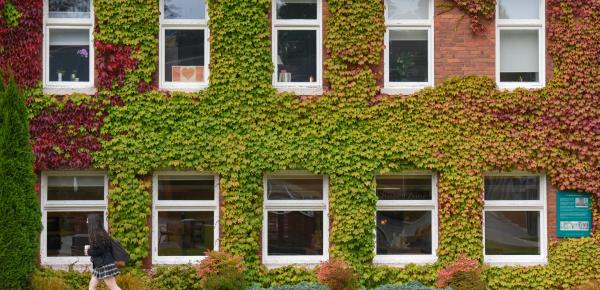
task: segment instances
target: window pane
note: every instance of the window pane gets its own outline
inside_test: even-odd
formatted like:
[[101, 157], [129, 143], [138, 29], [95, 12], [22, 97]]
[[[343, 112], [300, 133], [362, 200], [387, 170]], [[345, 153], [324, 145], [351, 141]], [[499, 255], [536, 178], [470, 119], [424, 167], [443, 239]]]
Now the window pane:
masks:
[[485, 200], [539, 200], [540, 198], [539, 192], [540, 192], [540, 176], [486, 176], [484, 180]]
[[539, 0], [499, 0], [499, 15], [500, 19], [539, 19], [539, 14], [540, 4]]
[[376, 191], [379, 200], [432, 200], [432, 176], [428, 175], [405, 175], [407, 176], [389, 177], [378, 177], [376, 180]]
[[485, 211], [485, 251], [486, 255], [540, 255], [539, 240], [540, 235], [539, 230], [539, 212], [535, 211], [508, 211], [504, 212], [492, 211]]
[[47, 200], [104, 200], [104, 176], [48, 176], [47, 195]]
[[205, 0], [165, 0], [164, 5], [164, 19], [205, 19]]
[[315, 30], [300, 30], [296, 31], [290, 30], [278, 30], [278, 45], [277, 74], [279, 82], [316, 82], [317, 68], [317, 42]]
[[214, 180], [212, 177], [209, 179], [198, 176], [199, 177], [189, 176], [160, 176], [158, 183], [158, 200], [215, 200], [214, 185]]
[[170, 82], [204, 82], [204, 67], [205, 63], [204, 54], [204, 30], [165, 30], [165, 81]]
[[500, 72], [500, 80], [503, 82], [535, 82], [539, 81], [539, 37], [538, 30], [500, 30], [500, 59], [501, 63]]
[[50, 29], [49, 44], [49, 70], [50, 81], [69, 82], [89, 82], [89, 64], [90, 42], [88, 29]]
[[317, 0], [276, 0], [277, 15], [277, 19], [317, 19]]
[[323, 200], [323, 178], [311, 178], [295, 179], [291, 178], [289, 179], [269, 179], [267, 182], [268, 189], [267, 190], [267, 198], [270, 200]]
[[214, 249], [214, 212], [191, 211], [179, 212], [172, 212], [160, 211], [158, 215], [158, 256], [203, 256], [205, 251]]
[[408, 30], [391, 30], [389, 34], [389, 80], [392, 82], [428, 82], [428, 32], [424, 30], [406, 31]]
[[300, 211], [282, 212], [270, 211], [268, 214], [268, 255], [323, 255], [323, 211]]
[[387, 3], [388, 19], [394, 20], [419, 19], [429, 19], [429, 0], [388, 0]]
[[432, 221], [430, 211], [377, 211], [377, 254], [432, 254], [432, 249], [431, 231]]
[[90, 214], [97, 214], [104, 217], [103, 212], [47, 212], [47, 257], [54, 257], [84, 256], [84, 246], [89, 244], [89, 240], [87, 224], [87, 216]]
[[90, 18], [90, 0], [49, 0], [49, 18]]

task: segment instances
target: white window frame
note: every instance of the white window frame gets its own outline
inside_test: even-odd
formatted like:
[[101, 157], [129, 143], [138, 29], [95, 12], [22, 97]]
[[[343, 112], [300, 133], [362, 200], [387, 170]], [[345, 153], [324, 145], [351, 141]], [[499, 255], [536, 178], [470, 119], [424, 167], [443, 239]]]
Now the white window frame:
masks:
[[[376, 208], [376, 216], [378, 211], [431, 211], [431, 244], [432, 253], [428, 255], [424, 254], [384, 255], [377, 255], [377, 233], [375, 228], [374, 235], [375, 246], [374, 250], [375, 256], [373, 260], [373, 264], [383, 264], [399, 266], [404, 266], [408, 264], [429, 264], [437, 262], [438, 234], [438, 192], [437, 185], [438, 179], [436, 174], [430, 171], [422, 171], [417, 170], [413, 171], [405, 171], [398, 173], [394, 173], [376, 176], [375, 183], [378, 178], [399, 178], [403, 176], [427, 175], [431, 176], [432, 200], [378, 200]], [[375, 221], [377, 220], [375, 215]]]
[[[159, 19], [160, 23], [159, 48], [159, 89], [167, 91], [173, 91], [194, 92], [208, 87], [210, 58], [210, 31], [208, 25], [208, 4], [205, 0], [205, 19], [165, 19], [164, 16], [165, 15], [164, 10], [165, 0], [160, 0], [159, 3], [160, 15]], [[204, 82], [168, 82], [165, 80], [166, 76], [165, 65], [165, 39], [166, 41], [165, 32], [166, 30], [204, 30]]]
[[[500, 19], [499, 10], [499, 0], [496, 6], [496, 79], [498, 87], [502, 89], [512, 90], [518, 88], [531, 88], [529, 89], [544, 88], [546, 81], [546, 35], [545, 31], [546, 27], [545, 20], [545, 0], [539, 0], [539, 19]], [[534, 31], [538, 31], [538, 48], [539, 66], [538, 70], [539, 80], [538, 82], [501, 82], [500, 75], [501, 71], [500, 38], [500, 31], [525, 31], [527, 30]]]
[[[531, 177], [536, 176], [540, 178], [539, 191], [540, 200], [492, 200], [490, 201], [484, 200], [483, 231], [483, 248], [484, 262], [496, 266], [524, 266], [543, 265], [547, 263], [547, 249], [548, 245], [547, 220], [547, 195], [546, 178], [545, 174], [537, 174], [525, 172], [495, 172], [484, 175], [487, 177], [500, 177], [504, 176], [517, 177]], [[539, 234], [540, 238], [539, 243], [540, 251], [540, 255], [485, 255], [485, 211], [536, 211], [540, 213], [539, 222], [540, 233]]]
[[[152, 193], [153, 193], [152, 214], [152, 264], [182, 264], [195, 263], [203, 260], [207, 256], [158, 256], [158, 212], [164, 212], [193, 211], [205, 212], [212, 211], [214, 214], [214, 233], [213, 250], [218, 250], [219, 244], [219, 175], [208, 172], [182, 171], [158, 171], [153, 174]], [[201, 177], [207, 180], [214, 179], [214, 200], [158, 200], [158, 182], [160, 176], [180, 176]]]
[[[384, 39], [385, 46], [384, 53], [384, 86], [381, 91], [385, 94], [410, 94], [427, 87], [434, 87], [434, 73], [434, 17], [434, 0], [429, 0], [429, 20], [412, 19], [402, 20], [388, 19], [388, 0], [385, 0], [385, 21], [386, 29]], [[390, 50], [389, 43], [391, 30], [404, 30], [408, 31], [423, 30], [427, 31], [428, 39], [428, 82], [394, 82], [390, 81], [390, 70], [389, 65], [390, 61], [389, 56]]]
[[[291, 92], [300, 95], [319, 95], [323, 94], [323, 73], [322, 54], [323, 47], [322, 36], [322, 16], [323, 12], [322, 7], [322, 0], [317, 0], [317, 19], [312, 20], [306, 19], [277, 19], [277, 0], [272, 0], [272, 7], [272, 60], [274, 67], [272, 79], [272, 85], [280, 92]], [[315, 82], [278, 82], [278, 30], [311, 30], [316, 31], [316, 71]]]
[[[310, 266], [329, 260], [329, 222], [328, 205], [329, 181], [328, 176], [324, 175], [312, 174], [306, 171], [300, 170], [287, 170], [265, 175], [263, 178], [263, 211], [262, 234], [262, 263], [268, 267], [278, 267], [295, 264], [301, 264]], [[268, 211], [323, 211], [323, 255], [268, 255]], [[267, 196], [268, 192], [268, 180], [273, 179], [302, 179], [305, 178], [322, 178], [323, 186], [323, 200], [269, 200]]]
[[[63, 94], [80, 93], [91, 94], [95, 93], [94, 85], [95, 81], [95, 55], [94, 36], [93, 38], [95, 16], [94, 9], [94, 0], [90, 0], [90, 19], [80, 18], [49, 18], [49, 0], [44, 0], [43, 4], [44, 6], [43, 20], [44, 24], [43, 32], [44, 36], [43, 57], [43, 87], [45, 93], [56, 94]], [[89, 47], [88, 51], [89, 67], [89, 82], [66, 82], [50, 81], [50, 29], [87, 29], [89, 32]]]
[[[108, 231], [107, 210], [108, 182], [108, 177], [106, 173], [102, 171], [43, 171], [41, 174], [41, 195], [42, 221], [43, 227], [40, 238], [40, 257], [42, 265], [53, 266], [63, 266], [67, 265], [88, 266], [92, 264], [89, 256], [55, 257], [47, 257], [47, 212], [103, 212], [104, 227]], [[62, 201], [48, 200], [48, 176], [102, 176], [104, 179], [104, 200], [66, 200]]]

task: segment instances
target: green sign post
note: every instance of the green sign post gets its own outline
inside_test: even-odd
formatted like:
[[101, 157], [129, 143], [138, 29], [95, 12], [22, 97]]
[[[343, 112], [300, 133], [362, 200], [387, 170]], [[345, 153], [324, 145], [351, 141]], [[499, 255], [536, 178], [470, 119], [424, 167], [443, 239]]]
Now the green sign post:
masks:
[[591, 194], [572, 191], [559, 191], [556, 198], [557, 206], [557, 236], [565, 238], [570, 237], [591, 237], [592, 217], [592, 211]]

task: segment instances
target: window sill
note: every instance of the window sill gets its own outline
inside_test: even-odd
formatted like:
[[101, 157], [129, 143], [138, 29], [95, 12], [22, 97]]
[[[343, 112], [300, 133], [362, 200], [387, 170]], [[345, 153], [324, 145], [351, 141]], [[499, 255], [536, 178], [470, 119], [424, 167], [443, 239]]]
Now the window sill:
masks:
[[494, 267], [513, 266], [540, 266], [545, 265], [549, 262], [544, 258], [530, 258], [524, 259], [518, 256], [507, 256], [500, 259], [494, 258], [484, 257], [484, 264]]
[[284, 263], [279, 263], [272, 262], [268, 263], [263, 263], [263, 265], [269, 269], [273, 269], [280, 268], [288, 266], [292, 266], [305, 268], [308, 269], [312, 269], [319, 265], [320, 262], [310, 263], [296, 263], [292, 262]]
[[504, 83], [498, 82], [497, 85], [498, 89], [502, 90], [511, 91], [518, 89], [542, 89], [546, 86], [545, 85], [540, 83]]
[[275, 89], [280, 93], [293, 93], [297, 95], [308, 96], [324, 95], [323, 94], [324, 89], [320, 86], [316, 87], [296, 86], [275, 86]]
[[97, 93], [97, 89], [92, 87], [88, 88], [67, 88], [51, 87], [47, 87], [42, 89], [44, 94], [55, 95], [69, 95], [78, 94], [93, 95]]
[[424, 256], [414, 255], [376, 255], [373, 260], [373, 264], [393, 266], [396, 267], [403, 267], [409, 264], [416, 264], [421, 265], [432, 264], [437, 261], [437, 257], [428, 255]]
[[402, 87], [384, 87], [380, 90], [382, 94], [391, 95], [411, 95], [416, 93], [426, 88], [431, 87], [431, 85], [424, 85], [420, 86]]
[[294, 265], [295, 266], [299, 266], [307, 268], [312, 268], [317, 265], [321, 262], [328, 260], [328, 257], [324, 256], [268, 256], [263, 258], [263, 264], [269, 268], [277, 268], [281, 267]]
[[163, 86], [159, 88], [159, 91], [172, 93], [174, 92], [189, 93], [193, 93], [201, 91], [207, 88], [208, 88], [208, 84], [203, 84], [198, 86], [190, 87], [181, 87], [171, 86], [173, 87], [167, 86]]
[[84, 256], [82, 257], [72, 257], [50, 258], [46, 258], [42, 260], [40, 264], [47, 267], [54, 269], [62, 270], [66, 270], [72, 267], [76, 270], [83, 271], [87, 270], [91, 270], [92, 264], [89, 256]]
[[155, 265], [167, 265], [188, 264], [193, 264], [198, 263], [206, 258], [206, 256], [170, 256], [172, 257], [162, 258], [158, 258], [154, 257], [152, 260], [152, 264]]

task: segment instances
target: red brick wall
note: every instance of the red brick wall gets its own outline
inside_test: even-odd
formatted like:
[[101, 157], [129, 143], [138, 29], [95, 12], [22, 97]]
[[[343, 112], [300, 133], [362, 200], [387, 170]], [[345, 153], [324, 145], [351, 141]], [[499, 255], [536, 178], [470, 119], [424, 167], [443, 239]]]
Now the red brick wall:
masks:
[[556, 212], [556, 188], [547, 180], [547, 229], [548, 241], [551, 241], [557, 239], [556, 232], [556, 221], [557, 217]]
[[434, 63], [435, 85], [439, 85], [445, 80], [453, 76], [477, 75], [490, 77], [495, 80], [495, 22], [491, 21], [485, 25], [486, 31], [477, 35], [472, 32], [469, 17], [462, 11], [456, 8], [442, 14], [438, 5], [445, 3], [445, 0], [435, 0], [434, 39]]

